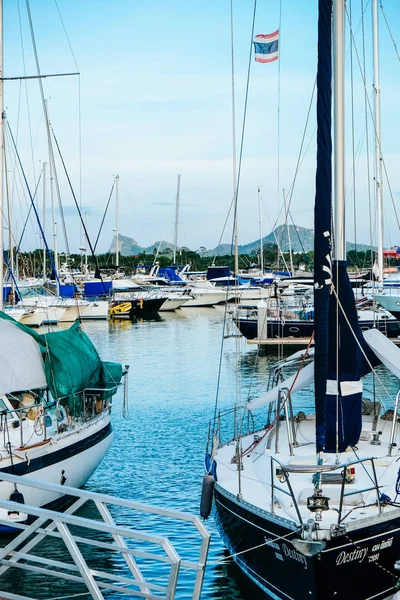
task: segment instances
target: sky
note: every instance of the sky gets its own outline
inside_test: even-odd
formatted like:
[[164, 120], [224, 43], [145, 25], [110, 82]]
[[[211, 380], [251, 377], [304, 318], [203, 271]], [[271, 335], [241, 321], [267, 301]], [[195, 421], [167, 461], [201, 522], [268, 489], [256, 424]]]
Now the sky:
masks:
[[[31, 10], [41, 74], [80, 72], [80, 75], [42, 79], [51, 121], [78, 200], [87, 214], [89, 236], [95, 240], [115, 175], [120, 174], [120, 233], [133, 238], [144, 247], [159, 240], [173, 241], [177, 174], [181, 174], [179, 245], [213, 248], [221, 241], [229, 244], [232, 234], [232, 217], [223, 230], [233, 195], [230, 0], [167, 0], [119, 0], [111, 3], [103, 0], [31, 0]], [[263, 234], [268, 234], [275, 223], [283, 223], [283, 189], [290, 204], [291, 214], [296, 225], [313, 227], [313, 212], [316, 140], [315, 95], [307, 128], [306, 123], [316, 76], [317, 0], [258, 0], [254, 33], [270, 33], [279, 27], [281, 5], [280, 61], [267, 65], [251, 62], [247, 110], [244, 132], [238, 202], [239, 243], [257, 240], [260, 231], [257, 188], [261, 189]], [[372, 104], [371, 3], [365, 0], [364, 41], [359, 0], [350, 0], [355, 41], [352, 79], [350, 53], [346, 53], [347, 160], [347, 239], [376, 244], [374, 164], [374, 130], [368, 102]], [[384, 179], [385, 246], [400, 244], [399, 229], [393, 205], [400, 200], [400, 121], [399, 117], [400, 63], [383, 16], [380, 11], [380, 73], [382, 96], [382, 149], [389, 183]], [[49, 162], [43, 112], [37, 80], [5, 82], [5, 109], [30, 188], [34, 190], [44, 162]], [[37, 74], [24, 0], [4, 0], [4, 77]], [[236, 148], [239, 163], [254, 2], [233, 0], [236, 110]], [[29, 201], [8, 140], [8, 168], [14, 239], [19, 239], [27, 214]], [[78, 215], [58, 157], [57, 165], [69, 251], [75, 253], [82, 244]], [[400, 2], [387, 0], [382, 3], [392, 36], [400, 48]], [[108, 250], [115, 230], [115, 201], [113, 197], [98, 245], [99, 252]], [[39, 246], [38, 225], [30, 218], [21, 246], [27, 250]], [[50, 239], [52, 223], [47, 180], [44, 228]], [[368, 134], [366, 128], [364, 88], [358, 62], [362, 63], [365, 48]], [[57, 219], [59, 250], [67, 249], [59, 213]], [[38, 188], [37, 205], [43, 222], [43, 182]], [[351, 131], [354, 122], [354, 161]], [[353, 192], [353, 163], [356, 184]], [[303, 155], [298, 158], [303, 138]], [[353, 79], [353, 100], [350, 92]]]

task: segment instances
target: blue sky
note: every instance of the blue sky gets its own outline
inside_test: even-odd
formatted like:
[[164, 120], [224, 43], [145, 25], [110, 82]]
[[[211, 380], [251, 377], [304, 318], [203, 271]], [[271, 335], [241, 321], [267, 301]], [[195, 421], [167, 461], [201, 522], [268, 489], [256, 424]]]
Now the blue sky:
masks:
[[[145, 247], [160, 239], [173, 240], [174, 208], [177, 173], [181, 173], [181, 208], [179, 242], [194, 249], [203, 246], [211, 249], [218, 244], [232, 196], [232, 158], [229, 0], [193, 2], [121, 0], [117, 2], [57, 0], [81, 74], [82, 180], [82, 203], [89, 214], [89, 233], [95, 239], [115, 173], [121, 176], [120, 233], [134, 238]], [[278, 64], [262, 65], [252, 62], [239, 201], [239, 234], [242, 244], [259, 237], [257, 186], [262, 185], [264, 233], [269, 233], [282, 205], [282, 188], [291, 188], [315, 77], [316, 66], [317, 0], [282, 0], [281, 43], [280, 153], [278, 162], [277, 110]], [[45, 131], [37, 81], [6, 83], [5, 102], [9, 121], [14, 133], [18, 130], [18, 146], [31, 186], [47, 158]], [[381, 14], [382, 147], [395, 201], [399, 202], [400, 183], [399, 162], [400, 121], [398, 117], [400, 65]], [[69, 77], [43, 80], [52, 122], [76, 190], [79, 195], [79, 153], [78, 78]], [[42, 73], [71, 72], [76, 68], [53, 0], [36, 0], [31, 7]], [[370, 238], [364, 104], [360, 72], [354, 57], [356, 166], [357, 241], [368, 243]], [[305, 137], [307, 150], [301, 165], [291, 203], [292, 216], [298, 225], [312, 227], [315, 167], [315, 107]], [[253, 2], [234, 0], [237, 138], [239, 148], [250, 38]], [[17, 0], [4, 0], [5, 77], [23, 74]], [[279, 27], [279, 0], [258, 0], [255, 33], [270, 33]], [[75, 252], [80, 245], [79, 224], [65, 180], [59, 170], [70, 250]], [[391, 199], [385, 182], [385, 245], [400, 243]], [[26, 200], [16, 177], [13, 188], [14, 226], [17, 236], [26, 213]], [[24, 1], [19, 0], [27, 75], [35, 72]], [[398, 0], [385, 0], [384, 7], [395, 40], [400, 47], [400, 6]], [[370, 2], [364, 0], [366, 52], [368, 73], [367, 88], [371, 93], [371, 27]], [[347, 238], [354, 239], [352, 179], [352, 155], [348, 154], [348, 203]], [[114, 227], [114, 215], [109, 213], [98, 249], [102, 252], [109, 247]], [[359, 0], [351, 2], [358, 53], [362, 54]], [[37, 247], [37, 226], [27, 230], [25, 247]], [[369, 122], [370, 167], [373, 171], [373, 133]], [[60, 249], [65, 247], [58, 218]], [[231, 225], [222, 240], [230, 242]], [[347, 145], [351, 149], [349, 113]], [[372, 223], [372, 237], [375, 242], [375, 227]], [[31, 125], [29, 130], [27, 95]], [[51, 217], [47, 210], [47, 230]], [[349, 55], [347, 74], [350, 82]]]

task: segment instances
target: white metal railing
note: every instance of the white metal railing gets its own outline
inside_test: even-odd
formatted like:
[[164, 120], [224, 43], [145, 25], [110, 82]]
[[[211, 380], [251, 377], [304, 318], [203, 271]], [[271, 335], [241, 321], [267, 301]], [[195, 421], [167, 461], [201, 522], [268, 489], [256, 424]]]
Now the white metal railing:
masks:
[[[0, 588], [2, 587], [2, 576], [10, 569], [17, 569], [66, 580], [86, 588], [91, 597], [97, 600], [104, 600], [103, 592], [115, 591], [127, 597], [144, 598], [150, 600], [171, 600], [175, 598], [180, 574], [183, 569], [194, 572], [192, 599], [199, 600], [202, 587], [209, 546], [210, 536], [200, 519], [188, 513], [151, 506], [112, 496], [44, 482], [33, 479], [0, 472], [0, 480], [15, 484], [22, 493], [29, 487], [73, 498], [73, 503], [65, 512], [61, 512], [0, 499], [0, 507], [8, 511], [25, 513], [36, 520], [31, 523], [11, 523], [14, 528], [22, 531], [0, 551]], [[170, 520], [181, 521], [183, 525], [195, 529], [199, 537], [198, 559], [193, 561], [180, 556], [167, 537], [145, 532], [116, 524], [112, 515], [118, 507], [124, 509], [124, 522], [128, 511], [151, 514], [154, 523], [154, 515]], [[124, 559], [129, 576], [121, 575], [120, 560], [109, 560], [109, 571], [96, 569], [95, 561], [96, 553], [91, 552], [87, 561], [82, 554], [81, 547], [103, 549]], [[72, 558], [73, 562], [52, 559], [50, 550], [43, 552], [44, 544], [40, 549], [40, 554], [32, 553], [36, 546], [48, 538], [55, 538], [63, 541], [67, 557]], [[98, 510], [95, 518], [77, 516], [75, 512], [91, 500]], [[13, 593], [0, 589], [0, 597], [4, 599], [35, 600], [16, 594], [17, 589], [13, 589]], [[146, 577], [143, 571], [149, 572], [149, 566], [157, 566], [158, 570], [157, 577]], [[0, 525], [10, 526], [10, 521], [0, 517]]]

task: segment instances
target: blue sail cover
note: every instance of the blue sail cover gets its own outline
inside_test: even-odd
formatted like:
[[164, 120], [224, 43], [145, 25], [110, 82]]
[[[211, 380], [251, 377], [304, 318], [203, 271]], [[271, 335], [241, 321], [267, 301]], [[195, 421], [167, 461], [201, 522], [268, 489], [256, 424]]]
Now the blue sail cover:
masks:
[[362, 425], [362, 384], [360, 374], [364, 366], [364, 360], [361, 348], [364, 344], [362, 334], [360, 329], [353, 291], [348, 276], [345, 261], [335, 261], [333, 265], [333, 283], [339, 302], [337, 300], [336, 295], [332, 293], [330, 297], [329, 316], [329, 339], [326, 400], [325, 404], [326, 416], [324, 452], [340, 452], [345, 451], [347, 447], [356, 445], [360, 436]]
[[315, 399], [316, 421], [316, 442], [317, 452], [324, 451], [325, 442], [326, 414], [325, 408], [326, 392], [326, 385], [328, 370], [328, 321], [331, 279], [331, 215], [332, 193], [332, 149], [331, 126], [331, 91], [332, 71], [331, 48], [332, 35], [331, 22], [332, 0], [319, 0], [318, 43], [317, 98], [317, 152], [316, 191], [314, 213], [314, 308], [315, 313], [314, 330], [315, 352]]

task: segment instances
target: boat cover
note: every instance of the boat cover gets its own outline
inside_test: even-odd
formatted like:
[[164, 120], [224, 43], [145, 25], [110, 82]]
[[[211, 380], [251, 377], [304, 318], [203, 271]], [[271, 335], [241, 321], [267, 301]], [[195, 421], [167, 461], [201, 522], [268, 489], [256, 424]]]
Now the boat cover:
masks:
[[[266, 405], [277, 400], [279, 391], [284, 388], [290, 389], [296, 377], [296, 373], [260, 396], [247, 403], [246, 408], [250, 410]], [[291, 391], [293, 393], [309, 386], [314, 382], [314, 362], [312, 362], [301, 369]]]
[[[43, 357], [45, 378], [50, 391], [54, 399], [65, 398], [71, 415], [77, 415], [82, 411], [81, 401], [78, 394], [87, 388], [109, 388], [114, 387], [114, 394], [122, 376], [122, 366], [118, 363], [102, 362], [96, 349], [90, 339], [82, 330], [77, 320], [69, 329], [42, 334], [33, 331], [28, 327], [16, 321], [4, 313], [0, 312], [0, 323], [10, 324], [13, 328], [20, 331], [24, 337], [30, 336], [40, 347]], [[32, 389], [32, 385], [26, 389]], [[17, 389], [21, 389], [20, 384]]]
[[377, 329], [370, 329], [362, 333], [368, 345], [374, 353], [380, 360], [394, 375], [400, 379], [400, 349], [393, 342]]
[[43, 360], [39, 344], [34, 339], [12, 323], [4, 320], [0, 320], [0, 394], [36, 389], [41, 387], [46, 386], [46, 379]]

